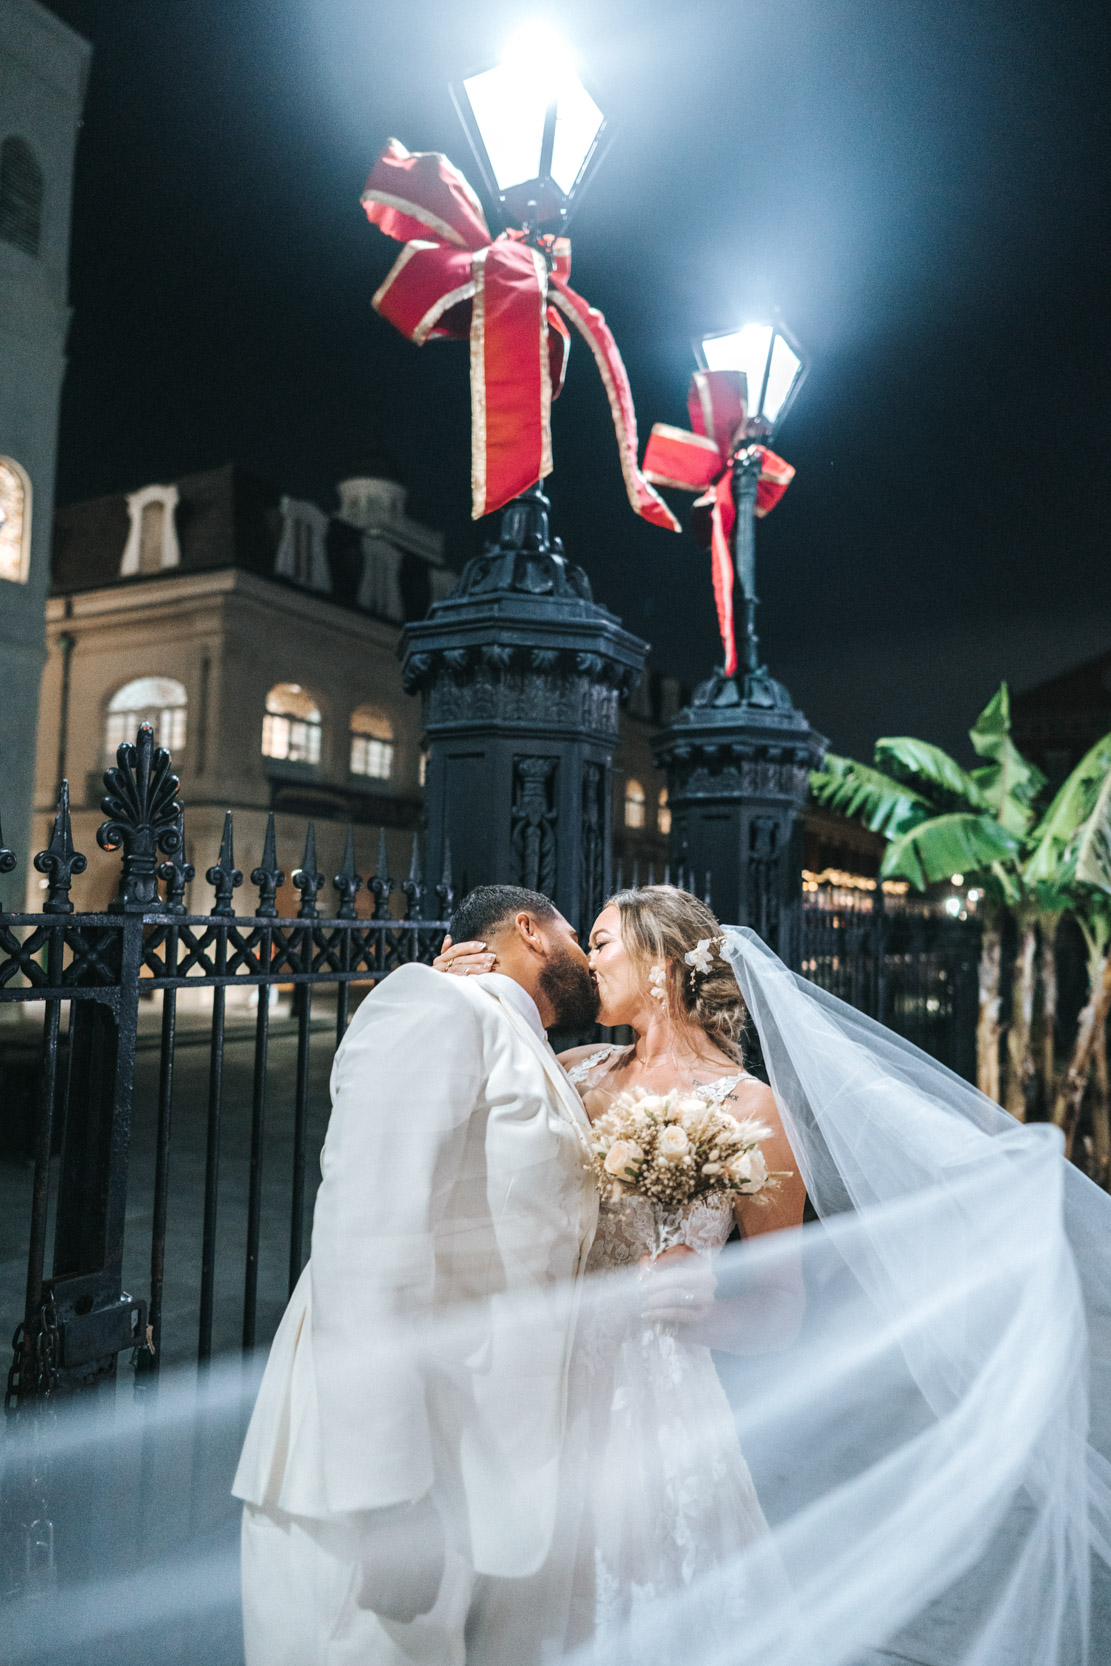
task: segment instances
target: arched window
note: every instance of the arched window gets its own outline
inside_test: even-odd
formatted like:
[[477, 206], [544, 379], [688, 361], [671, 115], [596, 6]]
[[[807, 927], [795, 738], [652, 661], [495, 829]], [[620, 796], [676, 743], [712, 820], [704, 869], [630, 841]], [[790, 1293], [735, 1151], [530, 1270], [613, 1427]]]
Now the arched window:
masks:
[[312, 694], [297, 683], [278, 683], [267, 694], [262, 734], [262, 752], [264, 756], [293, 762], [318, 763], [321, 753], [322, 718]]
[[394, 730], [390, 719], [378, 709], [368, 704], [353, 711], [350, 721], [351, 738], [350, 773], [383, 780], [388, 780], [393, 770], [394, 748]]
[[625, 825], [630, 828], [643, 828], [645, 824], [645, 815], [646, 797], [644, 789], [640, 782], [634, 778], [628, 778], [625, 787], [624, 816]]
[[8, 136], [0, 146], [0, 238], [33, 257], [38, 255], [40, 246], [44, 182], [42, 170], [31, 147], [21, 138]]
[[668, 798], [668, 788], [661, 788], [658, 794], [657, 805], [657, 828], [660, 834], [665, 835], [669, 834], [671, 830], [672, 816]]
[[116, 691], [109, 702], [105, 734], [105, 753], [109, 763], [114, 763], [117, 747], [126, 742], [134, 742], [139, 725], [148, 721], [153, 727], [157, 744], [172, 752], [181, 750], [186, 738], [187, 696], [185, 687], [175, 679], [157, 676], [149, 676], [133, 680]]
[[0, 579], [20, 583], [27, 581], [29, 566], [31, 503], [31, 485], [25, 471], [12, 459], [0, 455]]

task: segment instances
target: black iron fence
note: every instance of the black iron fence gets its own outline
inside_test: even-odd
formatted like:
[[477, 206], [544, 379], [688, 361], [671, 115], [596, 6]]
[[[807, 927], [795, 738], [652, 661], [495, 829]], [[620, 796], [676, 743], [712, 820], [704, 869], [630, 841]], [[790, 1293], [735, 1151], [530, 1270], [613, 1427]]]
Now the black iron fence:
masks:
[[[310, 1197], [306, 1195], [314, 1031], [328, 1029], [325, 1064], [346, 1027], [353, 1001], [400, 963], [433, 959], [453, 903], [450, 873], [425, 886], [416, 839], [409, 874], [397, 887], [387, 870], [384, 834], [376, 874], [367, 881], [372, 913], [359, 916], [352, 836], [335, 880], [336, 913], [322, 914], [313, 824], [309, 823], [301, 865], [291, 876], [300, 901], [294, 917], [279, 916], [278, 893], [284, 882], [270, 816], [261, 860], [249, 876], [258, 897], [237, 913], [244, 876], [234, 863], [232, 816], [227, 814], [219, 856], [205, 875], [214, 895], [209, 913], [187, 912], [184, 898], [196, 875], [185, 860], [183, 814], [169, 757], [146, 724], [108, 772], [98, 844], [122, 855], [119, 892], [103, 914], [75, 912], [69, 889], [88, 861], [73, 845], [67, 788], [63, 785], [50, 844], [33, 861], [47, 881], [41, 914], [0, 914], [0, 1011], [21, 1004], [34, 1021], [0, 1028], [5, 1097], [2, 1124], [9, 1157], [24, 1154], [32, 1166], [21, 1239], [27, 1254], [6, 1404], [112, 1378], [120, 1353], [129, 1350], [141, 1376], [156, 1375], [165, 1352], [167, 1225], [174, 1188], [175, 1116], [187, 1112], [188, 1175], [201, 1218], [195, 1312], [197, 1360], [211, 1356], [218, 1293], [223, 1335], [227, 1330], [228, 1279], [217, 1279], [218, 1222], [229, 1060], [251, 1046], [251, 1068], [236, 1067], [236, 1116], [244, 1124], [239, 1339], [246, 1350], [257, 1341], [268, 1099], [281, 1096], [286, 1233], [284, 1294], [297, 1281], [304, 1259]], [[124, 1289], [125, 1239], [134, 1286], [136, 1232], [146, 1235], [148, 1276], [136, 1297]], [[145, 1128], [149, 1170], [133, 1174], [135, 1128]], [[175, 1104], [186, 1044], [190, 1097], [185, 1107]], [[266, 1232], [273, 1240], [274, 1186], [269, 1187]], [[0, 847], [0, 873], [13, 871], [15, 854]]]
[[882, 888], [854, 892], [825, 885], [803, 893], [800, 969], [807, 978], [894, 1030], [970, 1081], [975, 1081], [978, 992], [979, 928], [973, 918], [963, 919], [897, 898], [886, 899]]

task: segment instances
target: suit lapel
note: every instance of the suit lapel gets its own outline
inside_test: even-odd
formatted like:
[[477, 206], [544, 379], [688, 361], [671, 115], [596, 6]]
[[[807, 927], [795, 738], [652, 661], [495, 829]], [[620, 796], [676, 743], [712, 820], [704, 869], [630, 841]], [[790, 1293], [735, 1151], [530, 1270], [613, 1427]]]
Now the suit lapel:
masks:
[[502, 1001], [496, 987], [488, 986], [482, 975], [473, 980], [491, 997], [498, 1002], [499, 1008], [514, 1029], [531, 1047], [541, 1062], [563, 1108], [574, 1122], [585, 1129], [589, 1129], [590, 1123], [581, 1099], [571, 1083], [547, 1041], [540, 1038], [524, 1017], [518, 1014], [508, 1002]]

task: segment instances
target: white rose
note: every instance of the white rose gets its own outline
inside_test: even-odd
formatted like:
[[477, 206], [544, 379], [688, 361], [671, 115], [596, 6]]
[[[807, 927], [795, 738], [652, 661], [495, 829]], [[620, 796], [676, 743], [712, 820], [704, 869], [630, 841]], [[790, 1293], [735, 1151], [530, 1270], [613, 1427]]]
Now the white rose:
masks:
[[728, 1173], [732, 1179], [744, 1185], [745, 1190], [754, 1192], [763, 1188], [767, 1180], [767, 1169], [763, 1153], [756, 1148], [738, 1155], [729, 1166]]
[[607, 1173], [623, 1177], [628, 1169], [633, 1168], [644, 1160], [645, 1153], [640, 1145], [633, 1141], [617, 1140], [611, 1147], [604, 1161], [604, 1168]]
[[657, 1151], [666, 1161], [675, 1162], [686, 1156], [690, 1148], [690, 1143], [686, 1131], [677, 1124], [670, 1124], [661, 1130], [658, 1138]]

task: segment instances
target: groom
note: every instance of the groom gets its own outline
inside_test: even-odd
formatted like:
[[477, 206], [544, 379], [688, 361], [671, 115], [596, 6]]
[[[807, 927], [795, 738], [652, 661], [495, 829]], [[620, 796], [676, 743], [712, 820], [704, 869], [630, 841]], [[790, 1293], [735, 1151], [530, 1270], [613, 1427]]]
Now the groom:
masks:
[[275, 1337], [233, 1488], [243, 1503], [242, 1564], [246, 1666], [457, 1666], [503, 1660], [520, 1666], [542, 1648], [527, 1593], [531, 1576], [550, 1577], [572, 1303], [552, 1296], [578, 1278], [592, 1240], [598, 1203], [582, 1158], [583, 1109], [544, 1037], [547, 1026], [580, 1027], [594, 1020], [598, 1001], [577, 934], [546, 897], [521, 888], [490, 886], [469, 893], [451, 921], [454, 940], [481, 939], [497, 951], [498, 972], [463, 980], [412, 963], [389, 975], [362, 1003], [337, 1052], [331, 1078], [332, 1109], [314, 1215], [311, 1255]]

